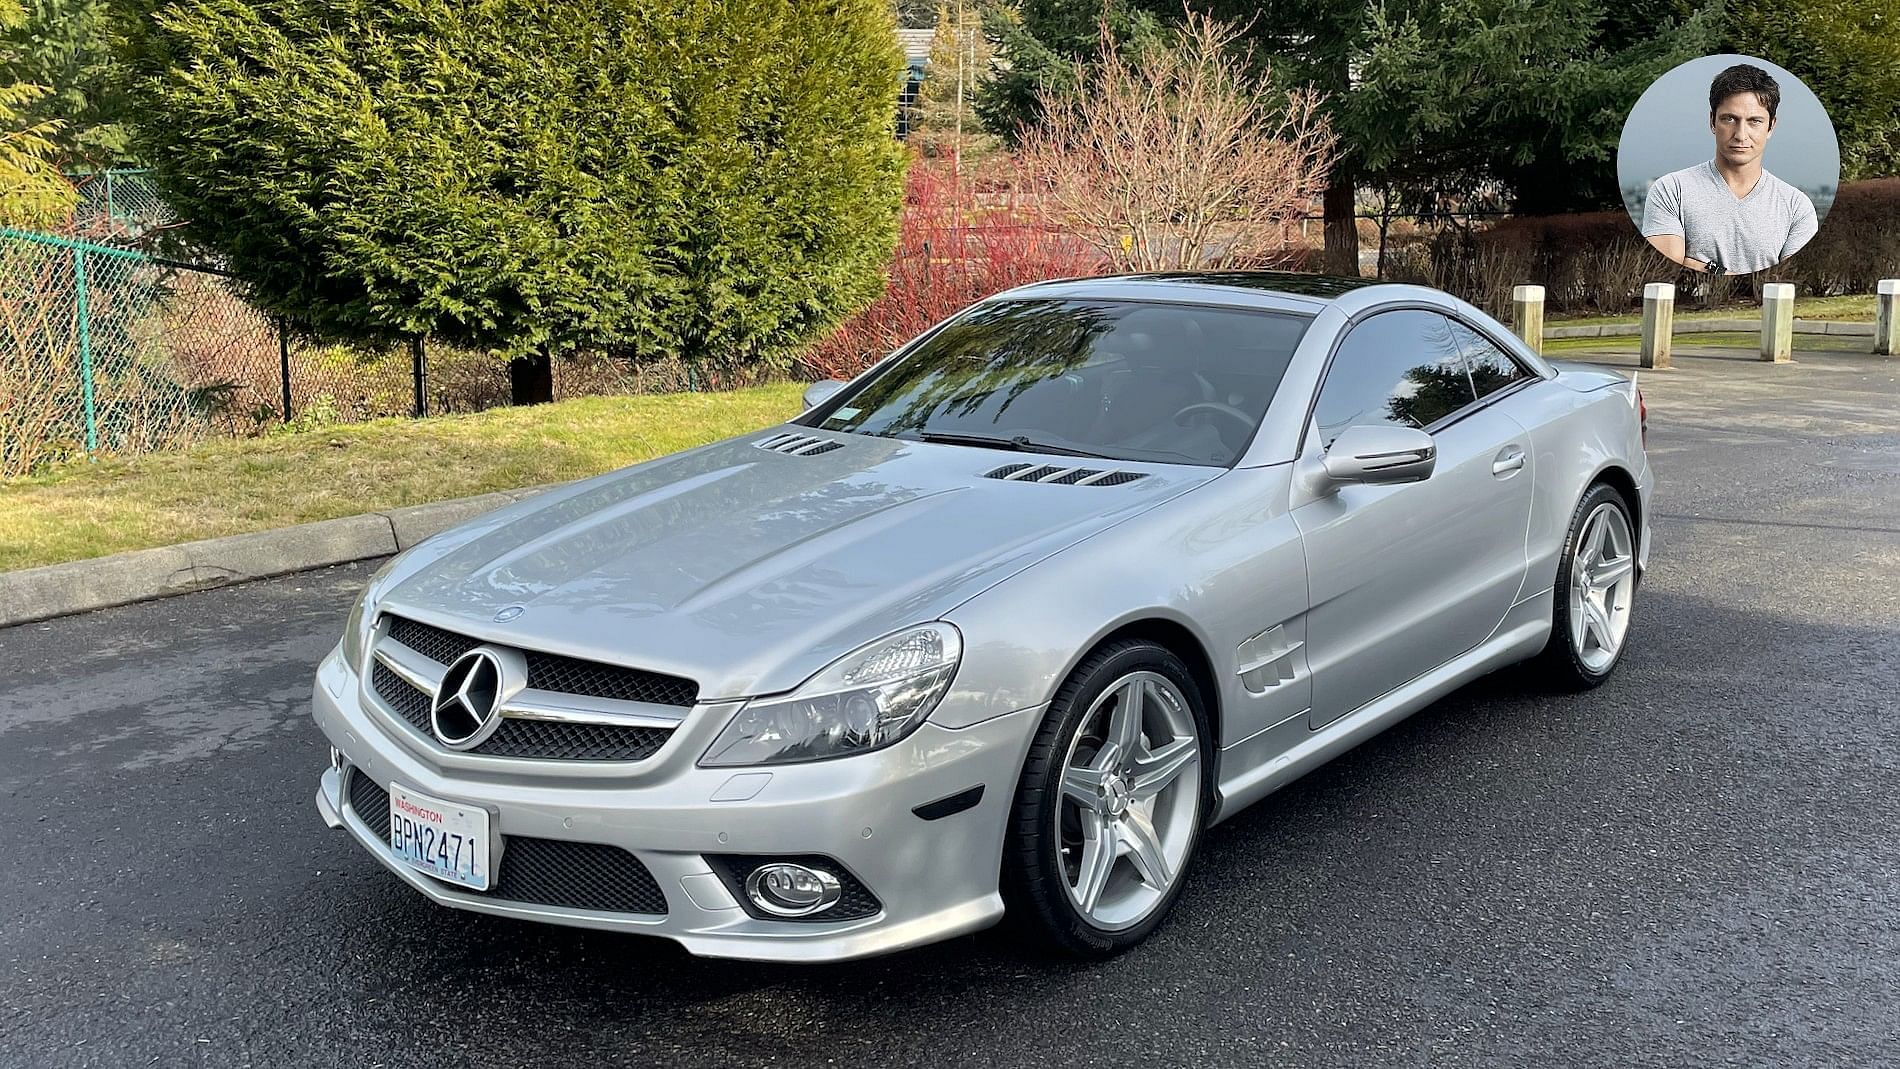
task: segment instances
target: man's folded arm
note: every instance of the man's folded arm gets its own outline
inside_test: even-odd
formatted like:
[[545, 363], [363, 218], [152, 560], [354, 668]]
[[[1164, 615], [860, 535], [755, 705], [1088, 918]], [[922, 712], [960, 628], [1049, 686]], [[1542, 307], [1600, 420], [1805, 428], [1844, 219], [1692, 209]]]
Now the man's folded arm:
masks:
[[1686, 240], [1678, 202], [1678, 190], [1669, 183], [1658, 181], [1651, 185], [1646, 199], [1640, 231], [1653, 247], [1672, 260], [1698, 270], [1707, 266], [1699, 261], [1688, 260], [1686, 253]]
[[1804, 246], [1818, 232], [1818, 218], [1811, 199], [1804, 193], [1799, 193], [1796, 199], [1795, 214], [1791, 224], [1788, 236], [1780, 252], [1777, 262], [1787, 259]]

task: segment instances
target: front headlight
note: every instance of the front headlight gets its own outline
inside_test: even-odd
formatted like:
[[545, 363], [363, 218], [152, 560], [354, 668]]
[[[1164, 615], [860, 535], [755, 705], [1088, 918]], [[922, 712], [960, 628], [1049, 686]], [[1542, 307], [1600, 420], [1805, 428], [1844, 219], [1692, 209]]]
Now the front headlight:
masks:
[[368, 596], [358, 596], [347, 618], [341, 644], [345, 662], [352, 672], [359, 672], [362, 667], [367, 638], [364, 626], [368, 608]]
[[370, 625], [373, 621], [372, 608], [382, 593], [380, 586], [400, 558], [399, 554], [383, 564], [369, 579], [362, 594], [357, 597], [347, 618], [341, 643], [344, 660], [352, 672], [362, 671]]
[[961, 635], [952, 625], [940, 622], [918, 626], [863, 646], [838, 660], [788, 695], [747, 701], [700, 761], [701, 766], [734, 766], [804, 762], [861, 753], [892, 744], [919, 726], [947, 691], [961, 657]]

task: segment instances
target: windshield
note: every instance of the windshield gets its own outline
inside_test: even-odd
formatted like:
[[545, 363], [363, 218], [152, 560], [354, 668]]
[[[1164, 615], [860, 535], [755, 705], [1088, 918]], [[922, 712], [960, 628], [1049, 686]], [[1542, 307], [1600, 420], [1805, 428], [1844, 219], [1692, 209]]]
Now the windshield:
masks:
[[1229, 466], [1239, 458], [1261, 421], [1310, 318], [1292, 314], [1221, 307], [1114, 300], [1028, 299], [992, 302], [972, 308], [855, 391], [822, 406], [804, 422], [834, 430], [980, 446], [1132, 460]]

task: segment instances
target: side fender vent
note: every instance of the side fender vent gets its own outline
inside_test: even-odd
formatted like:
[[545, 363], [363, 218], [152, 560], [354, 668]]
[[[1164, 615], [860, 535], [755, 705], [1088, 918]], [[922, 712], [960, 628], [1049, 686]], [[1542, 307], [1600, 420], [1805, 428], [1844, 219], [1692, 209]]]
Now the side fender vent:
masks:
[[1237, 672], [1247, 690], [1257, 695], [1291, 681], [1296, 677], [1298, 667], [1295, 656], [1303, 646], [1302, 641], [1289, 641], [1284, 625], [1276, 625], [1266, 631], [1243, 642], [1236, 650]]
[[793, 433], [781, 433], [754, 444], [761, 448], [790, 455], [805, 456], [812, 456], [843, 448], [843, 443], [823, 438]]
[[1002, 466], [985, 473], [984, 477], [1006, 481], [1031, 482], [1097, 486], [1119, 485], [1147, 478], [1147, 473], [1124, 471], [1019, 463]]

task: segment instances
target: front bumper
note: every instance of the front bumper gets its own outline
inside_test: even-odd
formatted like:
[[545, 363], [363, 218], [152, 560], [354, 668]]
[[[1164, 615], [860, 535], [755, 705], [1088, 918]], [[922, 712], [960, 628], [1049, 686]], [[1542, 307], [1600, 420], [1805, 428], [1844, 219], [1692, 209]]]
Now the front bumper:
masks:
[[[616, 777], [598, 763], [565, 775], [548, 762], [487, 759], [474, 769], [463, 754], [439, 762], [413, 734], [363, 698], [358, 679], [334, 652], [321, 663], [312, 697], [315, 721], [345, 762], [323, 773], [316, 801], [325, 823], [346, 830], [390, 870], [437, 903], [491, 914], [673, 938], [696, 955], [811, 962], [858, 958], [930, 942], [991, 925], [1003, 914], [997, 883], [1007, 816], [1023, 759], [1042, 710], [1029, 708], [954, 731], [928, 722], [895, 746], [860, 756], [786, 767], [701, 769], [694, 763], [726, 718], [688, 719], [665, 749], [633, 773]], [[651, 873], [667, 899], [665, 915], [611, 912], [511, 901], [437, 881], [392, 859], [375, 829], [348, 805], [345, 776], [365, 775], [385, 791], [392, 781], [436, 797], [488, 807], [498, 835], [601, 844], [630, 851]], [[707, 859], [708, 855], [822, 855], [836, 860], [877, 897], [881, 911], [856, 921], [773, 920], [751, 917]], [[984, 788], [973, 808], [928, 820], [912, 810], [977, 786]]]

